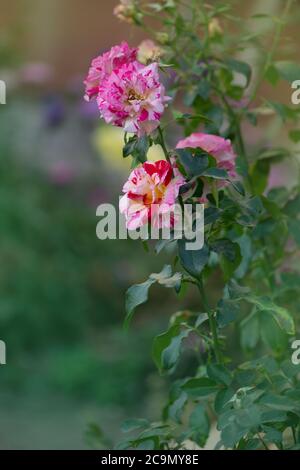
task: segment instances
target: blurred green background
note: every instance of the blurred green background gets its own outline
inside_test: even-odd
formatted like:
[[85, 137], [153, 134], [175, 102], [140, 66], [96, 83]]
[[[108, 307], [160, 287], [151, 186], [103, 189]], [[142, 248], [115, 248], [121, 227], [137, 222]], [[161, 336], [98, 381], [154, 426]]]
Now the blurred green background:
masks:
[[[175, 307], [172, 297], [159, 290], [153, 294], [154, 302], [146, 308], [128, 335], [122, 329], [124, 314], [124, 294], [129, 285], [148, 276], [149, 272], [161, 269], [161, 261], [146, 254], [141, 244], [131, 241], [101, 241], [96, 238], [96, 207], [103, 202], [116, 203], [128, 171], [121, 158], [122, 138], [121, 132], [101, 126], [96, 107], [84, 102], [82, 81], [93, 56], [123, 39], [138, 41], [138, 37], [129, 39], [127, 25], [122, 25], [112, 15], [113, 4], [118, 2], [89, 0], [88, 7], [84, 1], [27, 0], [15, 2], [1, 1], [0, 38], [0, 78], [7, 83], [7, 104], [0, 107], [0, 339], [5, 341], [7, 349], [7, 364], [0, 367], [0, 449], [68, 449], [88, 447], [85, 431], [91, 422], [95, 422], [105, 429], [109, 438], [116, 440], [123, 419], [141, 414], [155, 416], [165, 393], [163, 381], [158, 377], [151, 359], [151, 339], [162, 327]], [[155, 314], [158, 305], [163, 306], [164, 319]]]
[[[124, 293], [130, 284], [142, 281], [152, 271], [160, 270], [164, 260], [147, 255], [139, 243], [131, 241], [99, 241], [96, 237], [96, 207], [103, 202], [116, 202], [129, 167], [121, 161], [122, 136], [118, 130], [108, 129], [100, 124], [95, 106], [84, 103], [82, 81], [93, 56], [123, 39], [137, 45], [142, 37], [128, 25], [119, 23], [111, 14], [116, 0], [20, 0], [13, 2], [2, 0], [0, 20], [0, 78], [7, 82], [7, 104], [0, 106], [0, 337], [7, 344], [7, 364], [0, 367], [0, 449], [62, 449], [85, 448], [89, 445], [84, 434], [89, 422], [99, 423], [113, 441], [120, 436], [120, 423], [124, 418], [140, 416], [157, 418], [167, 390], [166, 380], [159, 377], [151, 360], [151, 339], [166, 325], [169, 315], [184, 306], [170, 293], [153, 287], [150, 304], [140, 309], [131, 331], [126, 335], [121, 326], [124, 316]], [[196, 306], [192, 291], [183, 305]], [[277, 8], [278, 2], [268, 0], [268, 8]], [[276, 125], [271, 132], [278, 134]]]

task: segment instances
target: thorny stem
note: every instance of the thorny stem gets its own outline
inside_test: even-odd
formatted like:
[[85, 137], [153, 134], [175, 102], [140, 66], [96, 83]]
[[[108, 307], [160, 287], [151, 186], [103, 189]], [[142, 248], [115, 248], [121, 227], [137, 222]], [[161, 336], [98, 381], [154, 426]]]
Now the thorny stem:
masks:
[[210, 307], [207, 298], [204, 288], [202, 279], [197, 284], [199, 290], [201, 295], [203, 304], [205, 309], [206, 309], [208, 315], [210, 328], [212, 336], [214, 348], [215, 358], [220, 365], [223, 361], [222, 355], [220, 349], [217, 331], [217, 327], [216, 322], [214, 315], [214, 313]]
[[166, 160], [171, 164], [169, 153], [166, 146], [164, 139], [163, 132], [160, 126], [159, 125], [158, 130], [160, 140], [160, 144], [164, 153]]
[[[214, 313], [210, 308], [208, 302], [203, 286], [202, 280], [197, 282], [197, 285], [201, 294], [202, 299], [205, 310], [206, 309], [209, 319], [210, 328], [212, 336], [214, 347], [215, 356], [218, 363], [223, 363], [222, 356], [221, 351], [220, 351], [218, 338], [217, 329]], [[160, 144], [162, 148], [167, 161], [171, 164], [170, 159], [169, 153], [166, 146], [164, 139], [163, 133], [161, 128], [159, 125], [158, 129], [160, 140]], [[182, 199], [183, 198], [179, 197], [180, 204], [183, 205]]]

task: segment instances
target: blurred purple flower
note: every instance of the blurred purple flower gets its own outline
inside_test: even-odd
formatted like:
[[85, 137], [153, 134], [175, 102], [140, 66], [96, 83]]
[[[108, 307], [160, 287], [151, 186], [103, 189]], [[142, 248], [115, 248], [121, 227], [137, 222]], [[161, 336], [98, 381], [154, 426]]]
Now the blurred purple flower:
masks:
[[49, 180], [54, 184], [60, 186], [64, 186], [69, 184], [74, 180], [75, 176], [75, 171], [71, 164], [66, 161], [63, 160], [56, 162], [50, 167], [49, 172]]
[[42, 85], [48, 82], [52, 79], [53, 75], [53, 69], [51, 65], [41, 62], [31, 62], [33, 63], [28, 63], [23, 66], [20, 70], [20, 80], [22, 83], [36, 85]]
[[53, 95], [49, 95], [44, 99], [45, 109], [45, 119], [46, 125], [51, 127], [55, 127], [61, 124], [65, 117], [65, 106], [60, 96]]
[[79, 112], [81, 116], [84, 120], [91, 121], [95, 121], [93, 120], [99, 119], [99, 110], [96, 101], [92, 101], [88, 102], [84, 100], [81, 100], [79, 104]]

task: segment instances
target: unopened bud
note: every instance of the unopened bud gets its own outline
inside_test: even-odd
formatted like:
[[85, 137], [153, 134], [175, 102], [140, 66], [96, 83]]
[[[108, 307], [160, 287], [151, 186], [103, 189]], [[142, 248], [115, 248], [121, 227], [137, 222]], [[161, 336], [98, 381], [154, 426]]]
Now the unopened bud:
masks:
[[135, 4], [134, 0], [121, 0], [120, 4], [115, 7], [113, 12], [116, 17], [121, 21], [124, 21], [128, 23], [134, 23], [135, 9]]
[[156, 39], [159, 44], [164, 45], [168, 43], [169, 41], [169, 37], [167, 33], [163, 32], [160, 32], [156, 33]]
[[211, 37], [215, 37], [223, 34], [223, 30], [221, 25], [218, 19], [217, 18], [213, 18], [209, 23], [208, 28], [209, 36]]
[[145, 64], [153, 62], [158, 62], [162, 54], [162, 49], [150, 39], [149, 39], [142, 41], [138, 49], [138, 58], [139, 62]]

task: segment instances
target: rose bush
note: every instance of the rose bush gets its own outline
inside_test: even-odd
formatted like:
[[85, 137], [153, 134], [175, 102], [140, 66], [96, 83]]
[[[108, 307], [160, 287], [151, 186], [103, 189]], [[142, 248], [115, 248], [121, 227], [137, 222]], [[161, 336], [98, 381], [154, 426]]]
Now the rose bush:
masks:
[[[101, 115], [106, 122], [123, 128], [125, 133], [123, 158], [132, 157], [133, 170], [123, 188], [120, 210], [125, 214], [128, 228], [133, 229], [149, 224], [164, 227], [163, 216], [172, 211], [175, 202], [188, 201], [194, 209], [200, 201], [205, 202], [205, 244], [201, 250], [188, 251], [184, 240], [160, 240], [154, 249], [158, 253], [169, 243], [176, 248], [173, 265], [166, 265], [160, 273], [151, 274], [148, 280], [131, 287], [126, 294], [126, 325], [131, 320], [137, 307], [147, 301], [150, 287], [155, 283], [173, 290], [182, 297], [188, 286], [199, 293], [198, 311], [183, 310], [171, 316], [168, 329], [153, 340], [153, 358], [161, 374], [172, 375], [177, 367], [177, 377], [172, 384], [169, 401], [164, 408], [161, 422], [138, 420], [125, 423], [124, 429], [135, 433], [120, 443], [117, 448], [157, 449], [184, 448], [192, 441], [202, 448], [205, 444], [212, 424], [216, 423], [219, 434], [218, 449], [298, 449], [300, 445], [300, 397], [299, 366], [292, 365], [290, 346], [299, 328], [299, 269], [286, 266], [288, 241], [293, 240], [295, 253], [299, 253], [300, 233], [299, 206], [299, 186], [270, 188], [268, 182], [271, 166], [283, 159], [294, 158], [295, 169], [300, 171], [295, 148], [245, 143], [244, 129], [251, 133], [267, 115], [295, 125], [299, 122], [300, 110], [282, 103], [262, 99], [259, 93], [263, 79], [273, 86], [280, 80], [292, 81], [300, 68], [291, 62], [277, 60], [276, 47], [293, 2], [288, 0], [279, 19], [259, 14], [253, 21], [265, 18], [276, 27], [272, 44], [268, 36], [254, 37], [241, 31], [230, 34], [230, 21], [243, 25], [228, 3], [205, 4], [200, 1], [167, 0], [154, 3], [145, 1], [122, 2], [114, 12], [118, 17], [151, 31], [147, 18], [161, 22], [162, 29], [155, 28], [152, 33], [159, 46], [160, 63], [154, 62], [158, 55], [142, 51], [144, 64], [137, 60], [138, 52], [124, 43], [94, 60], [85, 83], [87, 99], [96, 97]], [[237, 44], [240, 55], [254, 44], [260, 46], [262, 67], [253, 79], [251, 65], [235, 56]], [[197, 365], [191, 365], [187, 377], [179, 368], [189, 344], [193, 345]], [[164, 149], [165, 161], [147, 162], [148, 150], [157, 143]], [[299, 131], [295, 129], [289, 132], [293, 144], [299, 140]], [[165, 73], [169, 99], [166, 95], [159, 70]], [[154, 203], [158, 209], [153, 218], [150, 205]], [[212, 296], [211, 286], [217, 280], [218, 287]], [[232, 348], [232, 343], [238, 345], [237, 355]], [[182, 129], [180, 141], [178, 137], [178, 125]], [[155, 50], [153, 39], [150, 47]]]

